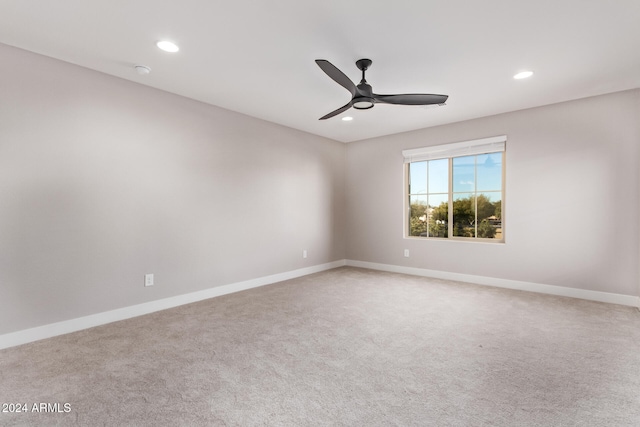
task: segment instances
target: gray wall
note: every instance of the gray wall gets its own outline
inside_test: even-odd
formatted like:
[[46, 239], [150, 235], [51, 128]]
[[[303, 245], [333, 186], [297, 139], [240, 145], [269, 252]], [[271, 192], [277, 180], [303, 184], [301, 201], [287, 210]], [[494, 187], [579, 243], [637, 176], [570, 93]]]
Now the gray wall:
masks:
[[[170, 94], [0, 44], [0, 334], [56, 322], [345, 258], [344, 197], [345, 145]], [[144, 288], [144, 273], [155, 273], [155, 287]], [[302, 259], [302, 250], [307, 248], [309, 257]]]
[[[639, 227], [639, 200], [640, 90], [634, 90], [505, 114], [352, 143], [347, 146], [347, 256], [354, 260], [413, 267], [631, 295], [638, 295]], [[401, 150], [488, 137], [503, 134], [508, 136], [506, 152], [505, 244], [403, 239], [403, 168]], [[410, 258], [403, 258], [404, 248], [410, 249]]]

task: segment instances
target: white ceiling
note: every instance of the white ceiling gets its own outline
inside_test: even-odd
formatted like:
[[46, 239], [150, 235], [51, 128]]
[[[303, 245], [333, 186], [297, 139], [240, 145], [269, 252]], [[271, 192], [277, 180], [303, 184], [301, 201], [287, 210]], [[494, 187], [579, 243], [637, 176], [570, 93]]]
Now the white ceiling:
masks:
[[[1, 0], [0, 5], [0, 42], [290, 127], [345, 142], [416, 129], [611, 92], [640, 87], [640, 0], [446, 0], [330, 0], [318, 1], [288, 0], [176, 0]], [[313, 60], [326, 58], [357, 83], [361, 75], [354, 62], [362, 57], [374, 60], [366, 78], [376, 93], [433, 93], [450, 95], [446, 106], [433, 108], [377, 104], [372, 110], [351, 111], [321, 122], [318, 118], [350, 101], [350, 94], [321, 71]], [[154, 46], [159, 39], [171, 39], [181, 47], [180, 53], [168, 54]], [[511, 77], [524, 68], [536, 72], [531, 79], [517, 81]], [[151, 67], [151, 75], [139, 76], [132, 67], [138, 63]], [[351, 123], [339, 119], [346, 115], [355, 117]]]

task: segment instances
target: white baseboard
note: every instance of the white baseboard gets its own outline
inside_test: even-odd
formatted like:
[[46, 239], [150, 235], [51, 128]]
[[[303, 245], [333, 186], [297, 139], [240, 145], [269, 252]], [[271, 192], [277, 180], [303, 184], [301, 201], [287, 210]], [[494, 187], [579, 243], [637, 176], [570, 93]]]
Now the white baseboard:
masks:
[[0, 349], [7, 348], [31, 342], [135, 317], [215, 297], [275, 283], [343, 266], [349, 266], [449, 280], [562, 296], [622, 305], [640, 308], [640, 297], [587, 290], [512, 280], [470, 275], [418, 268], [351, 260], [339, 260], [332, 262], [217, 287], [205, 290], [149, 302], [74, 319], [41, 326], [12, 333], [0, 335]]
[[418, 268], [384, 264], [353, 260], [346, 260], [346, 265], [356, 267], [435, 278], [512, 289], [588, 300], [622, 305], [636, 307], [640, 307], [640, 298], [636, 296], [625, 295], [557, 286], [505, 279], [494, 278]]
[[223, 295], [271, 284], [343, 266], [347, 263], [344, 259], [332, 262], [240, 282], [216, 287], [205, 290], [163, 299], [73, 319], [6, 334], [0, 336], [0, 349], [7, 348], [39, 340], [69, 333], [97, 326], [183, 305]]

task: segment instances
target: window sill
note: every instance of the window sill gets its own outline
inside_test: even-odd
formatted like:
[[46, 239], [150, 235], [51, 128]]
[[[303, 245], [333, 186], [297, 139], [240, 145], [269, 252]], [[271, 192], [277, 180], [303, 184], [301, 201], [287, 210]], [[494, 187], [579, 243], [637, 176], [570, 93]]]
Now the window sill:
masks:
[[484, 239], [472, 238], [460, 237], [448, 238], [428, 237], [404, 236], [404, 240], [425, 241], [434, 241], [457, 242], [475, 243], [490, 244], [505, 244], [505, 239]]

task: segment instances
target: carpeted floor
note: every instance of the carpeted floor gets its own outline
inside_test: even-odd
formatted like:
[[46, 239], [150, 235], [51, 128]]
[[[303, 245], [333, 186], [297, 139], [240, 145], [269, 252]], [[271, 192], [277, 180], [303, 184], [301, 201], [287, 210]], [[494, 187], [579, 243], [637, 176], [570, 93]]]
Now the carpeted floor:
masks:
[[[0, 412], [0, 425], [165, 426], [325, 426], [640, 426], [640, 311], [628, 307], [346, 267], [0, 351], [0, 402], [7, 411], [11, 404], [26, 404], [27, 413]], [[50, 403], [42, 408], [56, 412], [35, 412], [33, 404]]]

